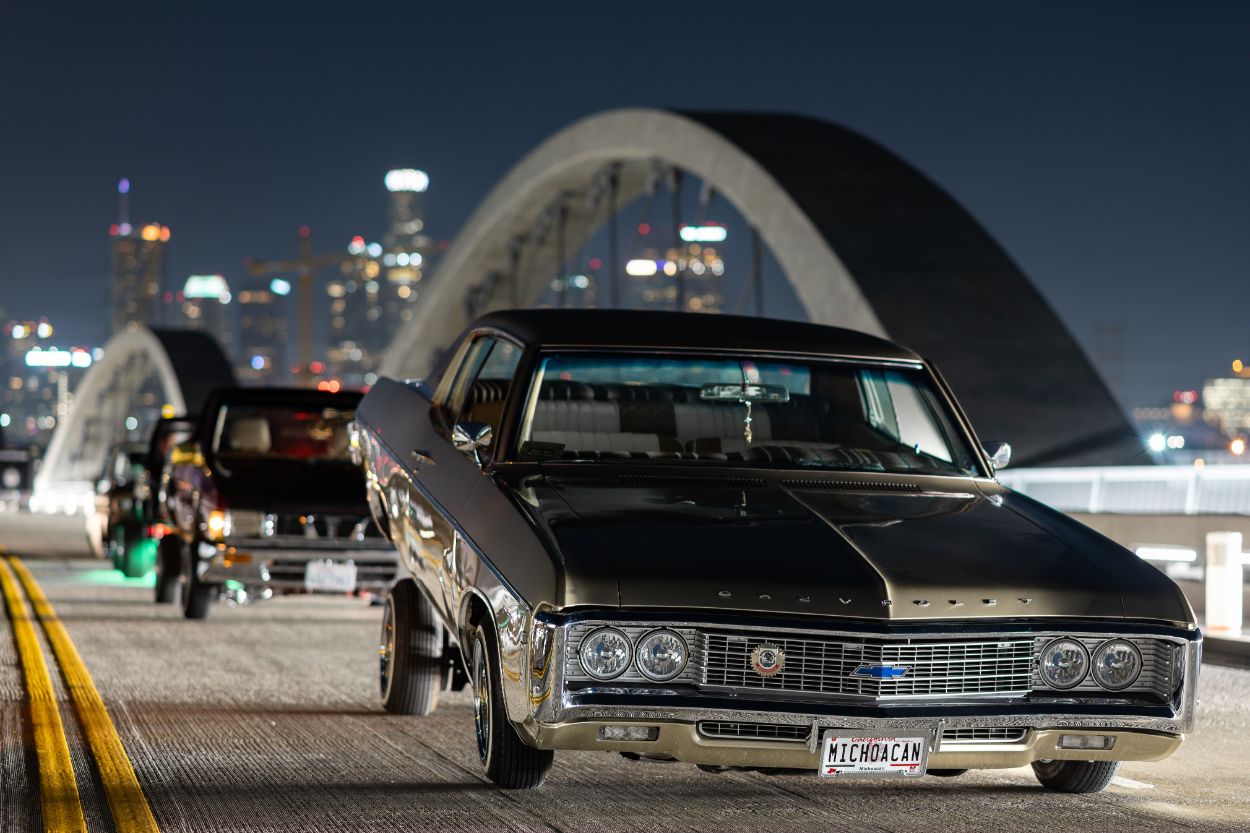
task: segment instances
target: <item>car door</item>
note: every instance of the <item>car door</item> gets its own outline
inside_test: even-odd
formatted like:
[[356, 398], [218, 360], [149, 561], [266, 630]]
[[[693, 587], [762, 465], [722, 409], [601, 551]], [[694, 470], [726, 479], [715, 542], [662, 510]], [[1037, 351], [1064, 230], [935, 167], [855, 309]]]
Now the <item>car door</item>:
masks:
[[439, 604], [447, 621], [455, 621], [460, 592], [455, 580], [457, 551], [463, 544], [456, 528], [458, 521], [471, 536], [472, 519], [461, 519], [457, 515], [475, 484], [484, 474], [473, 454], [457, 450], [451, 440], [452, 429], [460, 421], [488, 422], [497, 435], [505, 397], [521, 353], [519, 346], [495, 336], [484, 335], [472, 340], [452, 375], [450, 384], [441, 385], [429, 414], [421, 417], [430, 427], [419, 434], [421, 446], [413, 449], [407, 462], [412, 488], [404, 509], [406, 533], [413, 548], [412, 567], [431, 599]]

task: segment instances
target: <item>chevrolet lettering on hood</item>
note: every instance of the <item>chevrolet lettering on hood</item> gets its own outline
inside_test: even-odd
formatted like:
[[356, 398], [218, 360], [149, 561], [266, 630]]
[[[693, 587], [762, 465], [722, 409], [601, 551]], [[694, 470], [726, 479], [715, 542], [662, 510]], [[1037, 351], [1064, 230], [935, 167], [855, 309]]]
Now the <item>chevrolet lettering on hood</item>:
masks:
[[1176, 751], [1193, 722], [1201, 636], [1188, 603], [1169, 578], [1119, 545], [997, 482], [1010, 448], [982, 443], [936, 369], [911, 351], [872, 335], [809, 324], [718, 316], [591, 310], [533, 310], [493, 313], [474, 322], [425, 381], [379, 380], [359, 405], [351, 431], [352, 454], [364, 471], [372, 516], [399, 552], [405, 575], [388, 594], [380, 652], [380, 698], [393, 713], [428, 714], [447, 685], [474, 689], [474, 740], [486, 777], [507, 788], [541, 785], [558, 750], [597, 750], [725, 768], [807, 769], [817, 777], [923, 777], [927, 771], [1032, 766], [1041, 785], [1057, 791], [1090, 792], [1107, 786], [1121, 760], [1156, 761]]

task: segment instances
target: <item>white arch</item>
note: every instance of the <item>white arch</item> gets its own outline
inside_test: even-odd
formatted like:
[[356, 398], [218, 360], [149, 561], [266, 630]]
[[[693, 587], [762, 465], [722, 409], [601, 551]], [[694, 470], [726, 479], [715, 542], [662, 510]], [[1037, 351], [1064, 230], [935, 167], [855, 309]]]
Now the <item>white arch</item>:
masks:
[[[449, 344], [470, 321], [466, 292], [481, 291], [485, 298], [474, 313], [511, 306], [512, 290], [488, 276], [509, 274], [509, 241], [532, 230], [545, 210], [564, 193], [583, 188], [609, 163], [621, 163], [620, 206], [641, 192], [650, 169], [655, 162], [692, 173], [716, 189], [760, 234], [788, 277], [810, 320], [885, 335], [885, 328], [846, 267], [792, 196], [761, 164], [719, 133], [680, 113], [649, 109], [624, 109], [587, 117], [557, 133], [516, 164], [478, 207], [456, 239], [415, 309], [414, 317], [391, 343], [379, 372], [394, 377], [415, 377], [427, 371], [435, 351]], [[539, 262], [521, 270], [515, 296], [522, 307], [532, 304], [541, 294], [555, 267], [553, 252], [538, 253]], [[583, 201], [571, 200], [566, 237], [568, 251], [576, 251], [598, 225]]]
[[124, 439], [126, 432], [122, 418], [108, 420], [109, 416], [130, 412], [145, 382], [154, 376], [158, 382], [164, 404], [170, 404], [177, 413], [186, 413], [186, 400], [171, 359], [157, 336], [148, 328], [138, 327], [117, 335], [105, 345], [101, 359], [91, 366], [80, 382], [68, 413], [58, 424], [33, 485], [30, 506], [34, 511], [89, 511], [95, 482], [104, 466], [109, 450]]

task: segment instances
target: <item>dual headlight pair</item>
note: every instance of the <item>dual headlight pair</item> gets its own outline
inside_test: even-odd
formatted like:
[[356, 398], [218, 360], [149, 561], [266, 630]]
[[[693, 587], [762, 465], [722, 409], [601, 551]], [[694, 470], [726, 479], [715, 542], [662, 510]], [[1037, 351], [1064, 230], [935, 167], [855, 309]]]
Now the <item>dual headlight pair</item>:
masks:
[[622, 631], [609, 627], [602, 627], [588, 633], [581, 641], [578, 652], [581, 667], [586, 674], [597, 680], [608, 680], [621, 676], [635, 661], [638, 671], [647, 679], [659, 682], [668, 681], [680, 675], [685, 668], [689, 657], [689, 648], [683, 637], [674, 631], [666, 629], [656, 629], [641, 635], [636, 645]]
[[1127, 688], [1135, 682], [1141, 673], [1143, 662], [1140, 651], [1134, 643], [1124, 639], [1111, 639], [1098, 646], [1091, 655], [1083, 643], [1073, 638], [1058, 638], [1047, 644], [1039, 658], [1039, 674], [1043, 682], [1050, 688], [1061, 690], [1075, 688], [1090, 674], [1099, 686], [1106, 690], [1117, 691]]

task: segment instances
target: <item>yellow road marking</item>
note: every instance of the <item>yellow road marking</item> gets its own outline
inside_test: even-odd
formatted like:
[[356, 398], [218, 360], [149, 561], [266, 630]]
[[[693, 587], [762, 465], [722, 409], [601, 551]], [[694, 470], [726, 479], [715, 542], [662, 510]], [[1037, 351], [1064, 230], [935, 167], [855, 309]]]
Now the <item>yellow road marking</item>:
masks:
[[86, 740], [97, 765], [117, 833], [160, 833], [157, 825], [123, 746], [90, 675], [63, 625], [41, 589], [23, 562], [15, 556], [8, 556], [9, 561], [33, 606], [36, 617], [40, 620], [71, 694]]
[[45, 833], [85, 833], [86, 827], [65, 733], [51, 680], [30, 615], [7, 566], [0, 562], [0, 583], [25, 676], [38, 765], [43, 820]]

